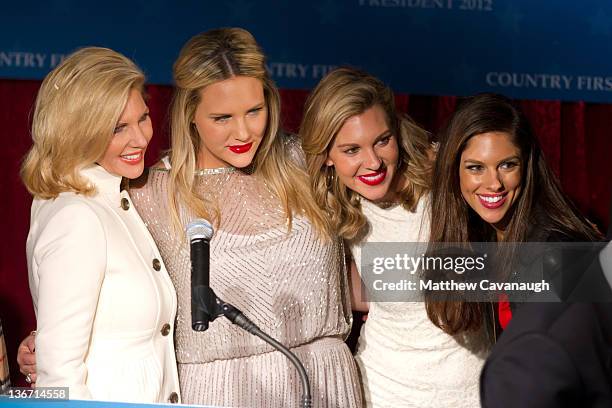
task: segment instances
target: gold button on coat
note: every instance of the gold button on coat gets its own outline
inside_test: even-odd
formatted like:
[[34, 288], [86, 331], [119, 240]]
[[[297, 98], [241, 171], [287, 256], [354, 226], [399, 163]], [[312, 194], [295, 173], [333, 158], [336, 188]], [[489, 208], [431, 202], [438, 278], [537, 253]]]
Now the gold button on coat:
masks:
[[161, 267], [161, 263], [159, 259], [155, 258], [152, 262], [153, 269], [156, 271], [160, 271]]
[[176, 392], [172, 392], [169, 397], [168, 400], [170, 403], [174, 404], [178, 403], [178, 394]]
[[162, 336], [167, 336], [170, 332], [171, 328], [170, 324], [167, 323], [163, 325], [161, 331]]
[[121, 199], [121, 205], [122, 209], [127, 211], [130, 207], [130, 204], [128, 199], [124, 197], [124, 198]]

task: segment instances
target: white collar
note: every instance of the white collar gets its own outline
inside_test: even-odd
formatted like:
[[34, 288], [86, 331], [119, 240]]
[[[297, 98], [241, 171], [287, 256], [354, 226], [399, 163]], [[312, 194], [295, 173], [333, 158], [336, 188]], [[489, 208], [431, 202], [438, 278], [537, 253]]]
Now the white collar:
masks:
[[121, 190], [121, 185], [122, 177], [110, 173], [100, 165], [95, 164], [92, 166], [81, 170], [81, 174], [87, 178], [97, 189], [100, 194], [119, 194]]

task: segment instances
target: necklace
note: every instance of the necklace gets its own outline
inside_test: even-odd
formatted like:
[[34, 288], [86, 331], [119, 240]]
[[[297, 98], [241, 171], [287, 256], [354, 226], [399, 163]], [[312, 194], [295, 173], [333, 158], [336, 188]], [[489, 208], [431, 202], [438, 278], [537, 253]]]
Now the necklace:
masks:
[[398, 201], [383, 201], [379, 202], [373, 202], [375, 205], [382, 209], [388, 209], [400, 205], [400, 202]]
[[381, 201], [376, 202], [368, 200], [361, 196], [359, 196], [359, 201], [365, 200], [366, 201], [373, 204], [375, 206], [382, 209], [387, 209], [395, 207], [401, 204], [401, 202], [397, 199], [393, 200]]
[[194, 172], [194, 175], [199, 176], [213, 175], [224, 174], [229, 174], [235, 172], [236, 169], [233, 167], [221, 167], [219, 168], [199, 169]]

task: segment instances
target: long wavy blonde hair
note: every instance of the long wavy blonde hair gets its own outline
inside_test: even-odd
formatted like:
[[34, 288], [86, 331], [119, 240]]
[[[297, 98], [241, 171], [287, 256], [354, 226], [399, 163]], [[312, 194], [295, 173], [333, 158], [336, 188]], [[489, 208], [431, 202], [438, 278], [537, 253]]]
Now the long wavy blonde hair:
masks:
[[277, 88], [268, 75], [265, 65], [265, 58], [258, 44], [248, 31], [238, 28], [220, 28], [201, 33], [191, 38], [182, 49], [173, 69], [176, 88], [171, 110], [171, 165], [169, 191], [171, 216], [176, 232], [181, 233], [183, 227], [179, 209], [184, 206], [199, 217], [218, 221], [218, 214], [198, 196], [194, 189], [195, 172], [201, 139], [207, 136], [199, 134], [193, 122], [196, 110], [201, 98], [201, 90], [211, 84], [238, 76], [253, 77], [262, 82], [268, 115], [265, 134], [252, 163], [253, 174], [265, 180], [280, 199], [290, 228], [294, 213], [305, 213], [318, 229], [323, 222], [310, 195], [307, 174], [288, 154], [286, 144], [279, 133], [280, 111], [280, 98]]
[[399, 156], [398, 175], [403, 174], [408, 182], [400, 192], [402, 205], [409, 211], [414, 211], [420, 198], [429, 191], [429, 183], [432, 164], [428, 154], [430, 147], [428, 133], [417, 125], [406, 115], [397, 112], [393, 92], [378, 79], [367, 73], [353, 68], [338, 68], [328, 74], [316, 87], [306, 102], [304, 116], [300, 131], [313, 193], [319, 209], [329, 220], [327, 234], [338, 234], [347, 240], [354, 240], [366, 225], [366, 220], [361, 209], [359, 194], [346, 187], [334, 174], [335, 170], [333, 166], [327, 166], [326, 162], [335, 137], [348, 119], [364, 112], [377, 104], [384, 110], [389, 130], [398, 137]]
[[113, 136], [113, 131], [127, 102], [131, 89], [142, 90], [145, 79], [144, 74], [131, 60], [119, 53], [107, 48], [87, 47], [73, 53], [45, 77], [37, 96], [33, 115], [32, 130], [33, 145], [26, 156], [21, 169], [21, 177], [28, 191], [36, 198], [49, 199], [57, 197], [60, 193], [69, 191], [86, 195], [95, 194], [95, 188], [79, 175], [80, 170], [93, 164], [103, 156]]

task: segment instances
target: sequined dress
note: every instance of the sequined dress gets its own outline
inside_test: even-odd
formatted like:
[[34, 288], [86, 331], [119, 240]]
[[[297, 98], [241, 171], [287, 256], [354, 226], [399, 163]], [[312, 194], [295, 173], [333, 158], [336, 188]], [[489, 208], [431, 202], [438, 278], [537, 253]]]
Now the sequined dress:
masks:
[[[215, 170], [196, 176], [196, 192], [219, 209], [220, 219], [210, 246], [210, 284], [220, 298], [240, 309], [263, 330], [290, 348], [304, 364], [310, 379], [314, 407], [361, 407], [361, 390], [355, 362], [343, 340], [350, 329], [351, 319], [341, 245], [337, 243], [326, 244], [318, 239], [310, 222], [303, 217], [294, 217], [292, 231], [287, 233], [286, 220], [280, 202], [264, 182], [240, 171]], [[175, 342], [183, 403], [239, 407], [297, 407], [302, 393], [296, 370], [284, 356], [259, 339], [243, 331], [223, 318], [216, 319], [204, 333], [191, 330], [190, 303], [190, 263], [188, 246], [172, 234], [167, 203], [168, 170], [152, 169], [144, 186], [131, 189], [130, 193], [136, 206], [157, 244], [177, 291], [178, 305]], [[183, 222], [190, 221], [190, 216], [183, 213]]]

